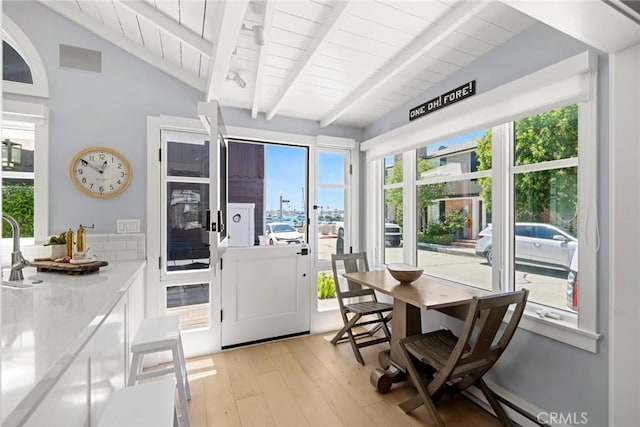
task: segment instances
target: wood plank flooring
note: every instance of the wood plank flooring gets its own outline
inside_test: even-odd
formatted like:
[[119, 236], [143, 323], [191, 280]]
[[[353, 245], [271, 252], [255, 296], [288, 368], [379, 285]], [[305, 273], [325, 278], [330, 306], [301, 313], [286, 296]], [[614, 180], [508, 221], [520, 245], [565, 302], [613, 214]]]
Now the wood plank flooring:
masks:
[[[362, 349], [366, 364], [363, 368], [355, 360], [348, 342], [334, 347], [329, 341], [332, 335], [312, 335], [231, 350], [187, 360], [192, 398], [189, 405], [192, 426], [379, 426], [434, 426], [424, 406], [407, 415], [396, 405], [414, 394], [414, 390], [408, 383], [396, 384], [390, 393], [381, 395], [369, 384], [369, 372], [377, 365], [377, 353], [386, 347], [382, 344]], [[497, 419], [463, 397], [441, 399], [438, 407], [447, 426], [471, 427], [500, 426]]]

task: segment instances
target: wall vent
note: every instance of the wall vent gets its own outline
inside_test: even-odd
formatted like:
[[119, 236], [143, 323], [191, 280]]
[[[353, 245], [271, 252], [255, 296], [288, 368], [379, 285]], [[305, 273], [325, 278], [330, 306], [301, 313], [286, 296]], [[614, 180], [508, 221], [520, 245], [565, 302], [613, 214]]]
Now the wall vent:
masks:
[[101, 51], [99, 51], [62, 44], [59, 44], [59, 64], [61, 68], [87, 71], [101, 73], [102, 69]]

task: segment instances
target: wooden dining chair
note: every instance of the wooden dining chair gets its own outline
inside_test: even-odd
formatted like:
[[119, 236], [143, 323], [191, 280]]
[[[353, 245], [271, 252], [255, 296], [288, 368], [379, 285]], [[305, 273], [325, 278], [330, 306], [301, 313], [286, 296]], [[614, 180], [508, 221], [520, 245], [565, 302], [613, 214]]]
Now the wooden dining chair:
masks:
[[[444, 329], [401, 339], [399, 345], [411, 380], [419, 392], [415, 396], [399, 405], [407, 414], [423, 404], [439, 426], [445, 426], [434, 404], [442, 395], [459, 392], [475, 384], [482, 392], [503, 425], [508, 427], [513, 425], [494, 394], [481, 377], [491, 368], [505, 350], [517, 327], [525, 307], [529, 290], [523, 289], [519, 291], [473, 298], [468, 304], [468, 309], [462, 333], [458, 336]], [[514, 306], [512, 315], [503, 329], [501, 326], [510, 306]]]
[[[348, 254], [333, 254], [331, 259], [337, 298], [344, 325], [330, 342], [335, 345], [342, 342], [349, 341], [358, 362], [364, 366], [364, 360], [360, 352], [361, 348], [384, 342], [390, 342], [391, 336], [387, 324], [392, 318], [393, 305], [378, 301], [374, 290], [364, 287], [350, 280], [346, 280], [346, 289], [341, 289], [341, 280], [338, 271], [343, 269], [345, 273], [368, 271], [369, 267], [366, 252]], [[361, 326], [376, 325], [375, 327], [358, 332], [353, 329]], [[385, 336], [379, 337], [374, 336], [381, 328]]]

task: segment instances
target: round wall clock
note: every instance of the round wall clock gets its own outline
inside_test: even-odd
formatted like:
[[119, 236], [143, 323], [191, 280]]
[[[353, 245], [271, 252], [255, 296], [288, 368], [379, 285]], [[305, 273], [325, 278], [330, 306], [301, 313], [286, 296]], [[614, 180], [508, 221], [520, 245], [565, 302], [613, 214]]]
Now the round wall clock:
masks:
[[130, 182], [132, 173], [130, 165], [127, 159], [117, 151], [110, 148], [102, 147], [91, 147], [78, 152], [74, 157], [70, 165], [70, 176], [76, 187], [81, 191], [90, 196], [100, 198], [112, 197], [119, 194], [126, 189]]

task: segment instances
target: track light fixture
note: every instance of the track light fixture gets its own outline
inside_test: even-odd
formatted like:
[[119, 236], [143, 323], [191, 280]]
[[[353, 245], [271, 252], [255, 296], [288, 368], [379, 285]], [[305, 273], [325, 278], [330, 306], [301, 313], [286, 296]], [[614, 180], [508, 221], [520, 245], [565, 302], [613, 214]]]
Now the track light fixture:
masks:
[[244, 88], [246, 87], [246, 83], [245, 81], [238, 73], [234, 72], [230, 72], [227, 76], [227, 80], [231, 80], [235, 82], [240, 88]]
[[259, 46], [263, 46], [264, 44], [264, 35], [263, 26], [261, 25], [254, 25], [250, 27], [243, 23], [243, 24], [241, 28], [242, 30], [251, 31], [253, 34], [254, 42]]

